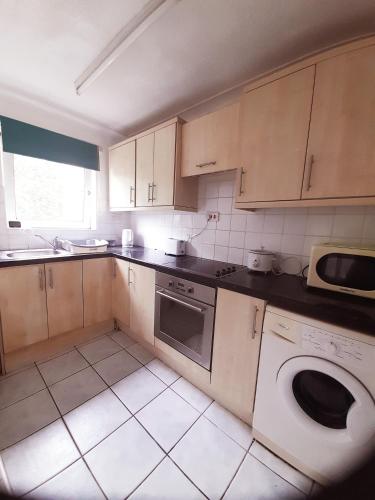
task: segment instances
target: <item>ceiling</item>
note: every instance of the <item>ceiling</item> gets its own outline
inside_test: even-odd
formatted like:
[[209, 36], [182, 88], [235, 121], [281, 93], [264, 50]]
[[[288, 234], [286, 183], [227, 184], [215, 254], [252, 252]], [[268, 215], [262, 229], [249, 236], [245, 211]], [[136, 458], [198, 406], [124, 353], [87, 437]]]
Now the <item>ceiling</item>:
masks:
[[1, 49], [0, 89], [8, 89], [41, 103], [48, 104], [96, 124], [100, 124], [125, 135], [177, 114], [201, 101], [265, 72], [302, 56], [348, 39], [375, 32], [375, 0], [180, 0], [151, 26], [89, 87], [79, 97], [75, 92], [74, 81], [122, 28], [146, 4], [147, 0], [9, 0], [0, 0], [0, 43]]

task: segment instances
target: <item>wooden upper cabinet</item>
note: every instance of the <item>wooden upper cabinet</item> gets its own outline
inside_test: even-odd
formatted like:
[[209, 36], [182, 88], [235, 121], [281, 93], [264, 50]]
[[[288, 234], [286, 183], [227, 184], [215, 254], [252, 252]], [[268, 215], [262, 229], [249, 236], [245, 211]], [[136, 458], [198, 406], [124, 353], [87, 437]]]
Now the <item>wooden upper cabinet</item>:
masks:
[[129, 272], [130, 280], [130, 330], [142, 341], [154, 345], [154, 320], [155, 298], [155, 273], [154, 269], [132, 263], [130, 263], [130, 268]]
[[153, 171], [154, 157], [154, 133], [151, 133], [136, 140], [136, 207], [145, 207], [152, 206]]
[[112, 319], [112, 285], [113, 267], [112, 258], [96, 258], [83, 260], [83, 290], [84, 312], [84, 327], [89, 326]]
[[110, 210], [120, 210], [126, 208], [130, 208], [135, 206], [135, 140], [130, 142], [113, 148], [109, 150], [109, 202]]
[[154, 135], [154, 153], [153, 176], [152, 202], [153, 206], [174, 205], [174, 199], [175, 166], [176, 134], [176, 124], [173, 124], [156, 131]]
[[31, 265], [29, 266], [13, 267], [0, 270], [0, 304], [1, 322], [4, 352], [7, 353], [34, 343], [48, 339], [48, 332], [46, 298], [45, 283], [44, 265]]
[[265, 305], [264, 301], [245, 295], [219, 288], [217, 300], [212, 362], [211, 383], [211, 389], [213, 397], [226, 408], [245, 421], [251, 424], [254, 402], [262, 327]]
[[82, 280], [82, 261], [65, 261], [45, 264], [47, 297], [49, 337], [53, 337], [62, 333], [78, 329], [83, 327], [83, 296], [82, 289], [83, 285]]
[[302, 198], [329, 198], [375, 196], [375, 45], [338, 56], [318, 63], [316, 67], [316, 76], [304, 182], [302, 194]]
[[235, 103], [212, 113], [205, 115], [182, 126], [182, 153], [181, 174], [183, 177], [234, 169], [240, 166], [239, 162], [238, 147], [239, 104]]
[[279, 200], [296, 200], [300, 199], [305, 159], [314, 82], [314, 65], [250, 91], [241, 97], [240, 121], [241, 168], [238, 173], [237, 194], [236, 202], [274, 201]]
[[119, 320], [127, 326], [130, 326], [130, 293], [128, 280], [129, 274], [129, 262], [119, 259], [114, 258], [112, 263], [113, 267], [112, 296], [112, 314], [115, 319]]

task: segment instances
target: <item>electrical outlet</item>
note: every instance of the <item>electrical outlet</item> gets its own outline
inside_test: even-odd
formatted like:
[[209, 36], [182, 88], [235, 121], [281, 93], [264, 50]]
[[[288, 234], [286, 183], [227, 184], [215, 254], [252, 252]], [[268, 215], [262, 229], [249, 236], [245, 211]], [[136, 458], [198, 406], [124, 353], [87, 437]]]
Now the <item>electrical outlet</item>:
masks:
[[215, 221], [215, 222], [219, 221], [219, 212], [207, 212], [207, 220], [210, 221]]

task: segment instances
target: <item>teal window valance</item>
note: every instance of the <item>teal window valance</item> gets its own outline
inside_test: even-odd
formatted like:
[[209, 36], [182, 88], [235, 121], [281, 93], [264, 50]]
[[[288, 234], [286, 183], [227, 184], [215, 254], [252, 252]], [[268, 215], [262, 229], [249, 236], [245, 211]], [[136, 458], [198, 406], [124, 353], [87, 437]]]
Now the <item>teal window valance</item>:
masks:
[[73, 165], [93, 170], [99, 170], [99, 157], [98, 146], [93, 144], [64, 135], [29, 124], [0, 115], [3, 147], [4, 152], [43, 159], [49, 161]]

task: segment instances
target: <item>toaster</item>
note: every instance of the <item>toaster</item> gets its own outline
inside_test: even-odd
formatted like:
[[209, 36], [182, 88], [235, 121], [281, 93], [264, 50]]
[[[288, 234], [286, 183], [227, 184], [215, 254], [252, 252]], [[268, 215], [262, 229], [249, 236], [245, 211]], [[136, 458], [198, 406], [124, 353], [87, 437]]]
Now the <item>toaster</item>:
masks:
[[185, 255], [185, 246], [186, 242], [184, 240], [180, 240], [175, 238], [168, 238], [166, 239], [165, 248], [165, 254], [170, 255], [176, 256]]

